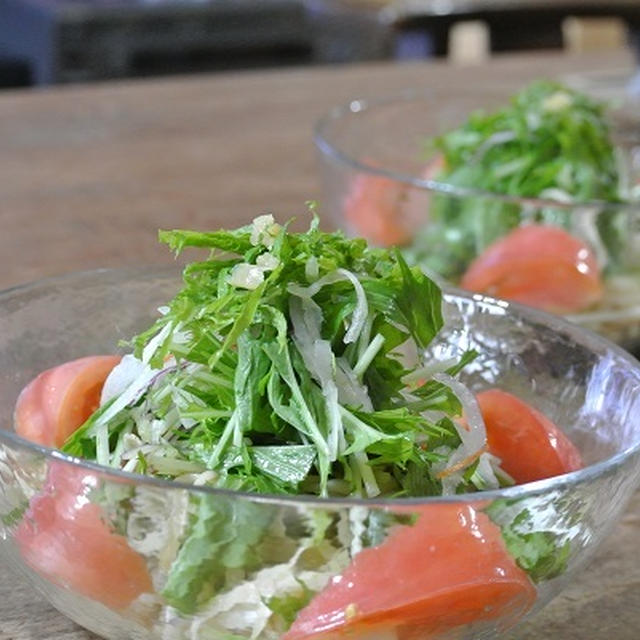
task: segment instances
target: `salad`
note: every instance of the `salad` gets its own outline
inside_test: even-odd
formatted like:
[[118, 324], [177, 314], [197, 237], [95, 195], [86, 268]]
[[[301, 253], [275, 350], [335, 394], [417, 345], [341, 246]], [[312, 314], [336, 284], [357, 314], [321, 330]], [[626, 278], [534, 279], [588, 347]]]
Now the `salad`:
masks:
[[[165, 491], [149, 485], [109, 481], [92, 469], [51, 460], [41, 491], [3, 518], [16, 523], [15, 540], [25, 561], [38, 573], [131, 619], [153, 637], [186, 638], [416, 638], [445, 636], [454, 629], [513, 624], [536, 600], [536, 583], [561, 575], [570, 556], [570, 540], [552, 525], [545, 528], [519, 501], [413, 504], [402, 499], [476, 492], [549, 477], [582, 468], [580, 452], [548, 418], [512, 394], [496, 388], [473, 393], [459, 376], [478, 354], [465, 350], [457, 359], [441, 361], [425, 354], [444, 325], [441, 289], [418, 268], [409, 266], [400, 251], [368, 247], [365, 241], [320, 231], [315, 216], [307, 233], [293, 233], [266, 214], [248, 226], [226, 232], [162, 231], [159, 238], [178, 253], [188, 246], [208, 249], [209, 258], [185, 266], [182, 290], [161, 309], [155, 324], [130, 340], [126, 356], [95, 355], [68, 362], [41, 373], [20, 393], [15, 410], [16, 431], [23, 437], [109, 468], [225, 491]], [[305, 502], [273, 504], [274, 497], [309, 496]], [[391, 574], [404, 578], [389, 584]]]
[[426, 142], [427, 163], [420, 178], [441, 182], [452, 188], [477, 190], [485, 195], [452, 195], [449, 191], [430, 193], [428, 200], [401, 183], [381, 176], [357, 176], [344, 203], [345, 218], [361, 233], [383, 245], [401, 245], [409, 263], [416, 264], [464, 288], [574, 317], [589, 312], [607, 318], [606, 310], [635, 307], [640, 302], [633, 216], [618, 206], [638, 196], [614, 142], [606, 105], [556, 82], [537, 81], [516, 94], [506, 106], [494, 112], [473, 112], [461, 126]]

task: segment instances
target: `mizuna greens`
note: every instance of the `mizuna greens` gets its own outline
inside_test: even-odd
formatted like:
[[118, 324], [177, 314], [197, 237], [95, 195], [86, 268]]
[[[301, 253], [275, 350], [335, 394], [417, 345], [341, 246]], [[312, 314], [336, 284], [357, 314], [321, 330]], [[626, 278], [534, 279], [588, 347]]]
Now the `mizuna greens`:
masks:
[[[210, 249], [209, 259], [186, 266], [183, 287], [150, 328], [132, 340], [133, 354], [125, 357], [108, 378], [103, 391], [102, 406], [65, 444], [64, 451], [109, 466], [170, 478], [191, 478], [213, 486], [261, 493], [333, 496], [420, 496], [495, 488], [511, 482], [486, 449], [486, 434], [472, 395], [454, 378], [475, 353], [465, 353], [458, 362], [424, 362], [422, 354], [443, 326], [441, 290], [417, 267], [409, 267], [399, 252], [368, 247], [364, 241], [320, 231], [315, 217], [307, 233], [291, 233], [267, 215], [236, 231], [197, 232], [176, 230], [160, 232], [160, 239], [178, 254], [186, 247]], [[463, 409], [470, 426], [460, 424]]]
[[[107, 466], [188, 483], [263, 494], [367, 497], [410, 497], [472, 492], [530, 480], [519, 475], [533, 460], [541, 478], [574, 470], [582, 464], [563, 454], [573, 447], [562, 433], [523, 403], [518, 410], [494, 389], [474, 395], [457, 376], [479, 354], [461, 350], [447, 361], [433, 358], [444, 319], [441, 290], [417, 267], [410, 267], [398, 251], [369, 248], [364, 241], [320, 231], [315, 217], [306, 233], [293, 233], [266, 214], [234, 232], [164, 231], [159, 237], [177, 253], [190, 246], [209, 250], [208, 259], [185, 266], [181, 291], [161, 309], [154, 324], [127, 343], [132, 352], [124, 356], [87, 356], [44, 371], [23, 389], [16, 406], [16, 431], [47, 447], [63, 445], [64, 452]], [[242, 494], [110, 480], [86, 468], [52, 460], [43, 485], [30, 499], [11, 503], [3, 518], [7, 527], [17, 524], [15, 539], [26, 562], [46, 578], [129, 616], [153, 636], [168, 640], [219, 639], [305, 640], [312, 637], [361, 637], [352, 617], [366, 606], [380, 623], [378, 637], [397, 638], [396, 630], [415, 623], [416, 638], [432, 633], [424, 611], [429, 611], [439, 630], [442, 617], [450, 628], [524, 613], [536, 600], [535, 582], [561, 574], [570, 558], [571, 538], [553, 505], [504, 500], [418, 504], [264, 499]], [[389, 575], [411, 578], [410, 588], [371, 589], [371, 580]], [[70, 431], [64, 410], [47, 411], [57, 398], [85, 410]], [[330, 618], [338, 627], [327, 636], [315, 633]], [[508, 410], [496, 421], [489, 397]], [[493, 586], [505, 597], [497, 606]], [[90, 415], [101, 390], [100, 407]], [[360, 595], [354, 602], [350, 583]]]
[[[624, 196], [624, 180], [614, 146], [605, 104], [556, 82], [537, 81], [516, 94], [505, 107], [493, 112], [480, 111], [472, 114], [461, 126], [427, 142], [429, 154], [441, 157], [441, 168], [433, 178], [460, 187], [476, 189], [493, 194], [544, 199], [561, 203], [600, 202], [621, 202]], [[527, 207], [494, 198], [470, 197], [454, 198], [434, 195], [429, 212], [429, 222], [407, 250], [408, 259], [426, 265], [447, 278], [457, 278], [475, 257], [494, 241], [521, 224], [535, 222], [560, 226], [568, 230], [581, 223], [571, 211], [556, 207]], [[588, 238], [602, 243], [614, 257], [621, 241], [619, 216], [604, 210]], [[589, 224], [586, 212], [583, 223]]]

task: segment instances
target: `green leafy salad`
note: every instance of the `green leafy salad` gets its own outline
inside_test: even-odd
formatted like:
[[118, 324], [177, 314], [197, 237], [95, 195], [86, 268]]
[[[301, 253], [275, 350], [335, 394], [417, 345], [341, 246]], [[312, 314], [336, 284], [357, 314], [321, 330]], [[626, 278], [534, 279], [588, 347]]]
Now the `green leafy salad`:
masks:
[[[478, 354], [460, 350], [455, 358], [443, 360], [425, 356], [443, 326], [442, 291], [417, 267], [409, 267], [398, 251], [369, 248], [365, 241], [319, 231], [315, 216], [306, 233], [292, 233], [265, 214], [238, 230], [209, 232], [165, 231], [159, 237], [177, 253], [190, 246], [210, 250], [208, 259], [185, 266], [181, 291], [163, 308], [154, 324], [129, 342], [131, 350], [110, 373], [104, 384], [100, 406], [63, 446], [64, 452], [111, 467], [195, 485], [170, 491], [153, 483], [103, 482], [80, 469], [50, 466], [52, 493], [34, 499], [45, 505], [26, 516], [28, 538], [38, 549], [40, 526], [58, 522], [47, 543], [60, 535], [68, 545], [82, 545], [82, 537], [98, 531], [99, 565], [85, 567], [88, 576], [102, 575], [104, 559], [118, 553], [140, 580], [129, 587], [128, 617], [141, 626], [140, 636], [177, 640], [281, 639], [326, 590], [338, 586], [361, 552], [382, 546], [411, 561], [399, 532], [433, 523], [421, 510], [327, 500], [273, 501], [274, 496], [302, 494], [323, 497], [403, 497], [443, 495], [497, 488], [514, 483], [488, 449], [486, 428], [475, 397], [457, 376]], [[571, 532], [551, 505], [516, 501], [477, 504], [478, 512], [463, 504], [440, 505], [434, 518], [434, 546], [444, 539], [453, 565], [470, 545], [495, 556], [498, 535], [505, 541], [496, 568], [474, 579], [492, 582], [506, 566], [533, 603], [535, 582], [564, 572], [569, 557]], [[75, 506], [59, 522], [49, 518], [47, 508], [70, 499]], [[420, 585], [410, 597], [426, 597], [433, 587], [428, 574], [418, 571]], [[349, 615], [358, 608], [349, 599], [337, 608], [349, 635]], [[199, 485], [263, 495], [201, 491]], [[456, 601], [457, 569], [453, 569], [451, 600]], [[419, 556], [428, 543], [420, 538], [414, 552]], [[395, 620], [383, 635], [395, 639]], [[53, 579], [64, 582], [70, 576], [53, 572]], [[48, 566], [33, 565], [46, 575], [52, 575]], [[407, 589], [389, 595], [402, 600]]]
[[[210, 249], [209, 259], [186, 266], [183, 287], [148, 330], [132, 339], [133, 354], [125, 356], [106, 381], [100, 409], [67, 441], [63, 451], [109, 466], [165, 478], [192, 480], [217, 487], [261, 493], [331, 496], [423, 496], [497, 488], [513, 482], [486, 449], [486, 433], [472, 395], [455, 377], [476, 354], [467, 351], [458, 361], [425, 362], [422, 354], [443, 326], [441, 291], [418, 267], [409, 267], [399, 252], [367, 247], [365, 241], [319, 231], [317, 218], [306, 233], [294, 234], [267, 215], [238, 230], [203, 233], [188, 231], [162, 231], [159, 238], [177, 252], [189, 246]], [[463, 410], [469, 425], [458, 423]]]
[[[619, 203], [629, 196], [621, 163], [614, 146], [605, 104], [556, 82], [537, 81], [514, 96], [506, 107], [491, 113], [475, 112], [458, 128], [428, 142], [428, 152], [441, 160], [441, 167], [433, 178], [455, 186], [480, 190], [491, 194], [540, 199], [566, 204], [590, 202]], [[470, 262], [493, 242], [521, 224], [535, 222], [560, 226], [570, 231], [577, 226], [584, 236], [614, 257], [620, 253], [624, 220], [604, 207], [594, 221], [587, 211], [581, 216], [559, 206], [524, 205], [491, 197], [434, 195], [429, 212], [430, 223], [420, 233], [407, 253], [411, 260], [425, 264], [447, 278], [456, 278], [469, 266]]]

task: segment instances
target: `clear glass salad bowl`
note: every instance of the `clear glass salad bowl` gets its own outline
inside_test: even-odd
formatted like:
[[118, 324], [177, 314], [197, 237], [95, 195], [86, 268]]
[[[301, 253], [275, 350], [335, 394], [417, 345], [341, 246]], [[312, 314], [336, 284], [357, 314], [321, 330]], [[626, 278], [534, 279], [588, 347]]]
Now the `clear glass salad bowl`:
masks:
[[[607, 112], [618, 175], [619, 198], [616, 202], [568, 196], [559, 189], [547, 189], [543, 197], [530, 198], [461, 186], [461, 172], [455, 185], [438, 176], [442, 163], [442, 152], [429, 142], [460, 127], [475, 112], [492, 113], [508, 104], [510, 96], [497, 85], [447, 95], [446, 100], [433, 92], [416, 91], [374, 100], [355, 100], [331, 110], [316, 124], [315, 137], [323, 188], [321, 203], [325, 216], [336, 226], [351, 235], [364, 236], [374, 244], [403, 246], [407, 256], [420, 263], [431, 274], [459, 287], [468, 265], [514, 228], [533, 224], [558, 225], [589, 248], [601, 276], [597, 301], [575, 309], [571, 308], [582, 286], [567, 285], [569, 307], [558, 312], [632, 350], [640, 345], [640, 204], [637, 200], [640, 175], [640, 121], [623, 105], [611, 105]], [[529, 271], [551, 285], [555, 278], [539, 264], [547, 257], [545, 253]], [[511, 140], [509, 131], [492, 136], [480, 148], [481, 152]], [[516, 168], [508, 161], [494, 171], [502, 178]], [[466, 132], [449, 144], [466, 144], [473, 133]], [[585, 154], [597, 154], [589, 142], [584, 143]], [[504, 249], [501, 259], [513, 259]], [[496, 297], [510, 297], [494, 291]]]
[[[180, 282], [177, 272], [157, 270], [85, 272], [16, 288], [0, 294], [0, 402], [4, 409], [0, 434], [0, 554], [65, 615], [104, 638], [216, 639], [325, 638], [410, 639], [495, 638], [541, 607], [576, 577], [616, 522], [640, 480], [640, 370], [636, 361], [617, 346], [560, 318], [490, 298], [451, 291], [446, 294], [446, 326], [432, 348], [442, 356], [475, 347], [481, 354], [461, 378], [473, 391], [498, 384], [545, 412], [577, 445], [587, 466], [580, 471], [520, 486], [458, 497], [377, 501], [261, 496], [205, 488], [106, 469], [22, 440], [13, 431], [12, 412], [19, 390], [40, 371], [63, 361], [90, 354], [114, 352], [114, 345], [148, 325], [158, 308], [177, 291]], [[341, 623], [371, 612], [367, 623], [341, 635]], [[210, 513], [203, 530], [186, 533], [195, 513]], [[210, 580], [210, 590], [192, 595], [195, 580]], [[216, 593], [222, 583], [236, 586]]]

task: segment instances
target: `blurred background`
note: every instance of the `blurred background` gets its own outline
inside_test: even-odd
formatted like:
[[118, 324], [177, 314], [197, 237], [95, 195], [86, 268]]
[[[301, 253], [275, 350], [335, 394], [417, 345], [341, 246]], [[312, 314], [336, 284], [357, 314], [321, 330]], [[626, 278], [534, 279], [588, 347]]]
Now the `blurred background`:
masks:
[[640, 0], [412, 0], [0, 0], [0, 88], [25, 87], [161, 75], [300, 65], [335, 64], [375, 60], [398, 60], [446, 57], [459, 64], [474, 64], [495, 52], [561, 48], [572, 51], [634, 47], [640, 42]]

